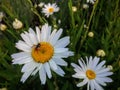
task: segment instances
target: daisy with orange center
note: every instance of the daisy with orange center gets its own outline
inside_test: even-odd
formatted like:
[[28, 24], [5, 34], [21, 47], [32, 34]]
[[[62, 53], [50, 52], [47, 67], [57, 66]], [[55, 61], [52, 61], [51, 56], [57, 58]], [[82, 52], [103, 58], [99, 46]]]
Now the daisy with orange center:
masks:
[[28, 32], [25, 32], [21, 34], [21, 36], [23, 40], [19, 40], [17, 44], [16, 42], [16, 48], [17, 48], [22, 51], [18, 53], [16, 53], [11, 55], [13, 59], [13, 64], [24, 64], [21, 71], [22, 72], [24, 73], [21, 79], [22, 82], [25, 82], [27, 78], [31, 75], [36, 75], [38, 71], [40, 77], [41, 83], [44, 84], [46, 83], [46, 76], [48, 76], [49, 80], [52, 76], [51, 70], [58, 74], [58, 75], [63, 76], [64, 76], [65, 73], [60, 66], [67, 66], [67, 62], [62, 59], [62, 58], [66, 58], [73, 55], [73, 52], [69, 51], [66, 47], [70, 42], [69, 40], [69, 36], [64, 37], [60, 39], [59, 39], [62, 33], [62, 29], [57, 30], [53, 30], [51, 33], [51, 26], [48, 26], [48, 24], [46, 24], [42, 26], [41, 31], [37, 26], [36, 28], [36, 32], [32, 29], [30, 28]]
[[105, 67], [105, 65], [104, 67], [105, 61], [103, 61], [99, 63], [100, 59], [101, 58], [96, 57], [92, 58], [92, 56], [89, 58], [86, 57], [86, 65], [83, 59], [81, 58], [79, 61], [78, 59], [79, 65], [72, 63], [71, 65], [73, 66], [76, 73], [73, 75], [72, 75], [74, 78], [83, 79], [83, 81], [77, 84], [77, 87], [79, 87], [83, 86], [87, 84], [87, 90], [102, 90], [104, 89], [100, 86], [106, 86], [106, 83], [111, 82], [112, 82], [112, 79], [107, 76], [109, 76], [113, 74], [114, 73], [110, 72], [110, 69]]
[[36, 47], [35, 45], [32, 51], [32, 56], [36, 62], [44, 63], [50, 60], [52, 57], [54, 53], [54, 48], [52, 47], [53, 46], [46, 42], [43, 42], [39, 43]]
[[58, 12], [59, 11], [59, 7], [57, 7], [57, 6], [54, 2], [54, 4], [47, 3], [49, 4], [45, 4], [43, 10], [42, 8], [42, 12], [46, 15], [45, 16], [49, 17], [51, 15], [55, 12]]

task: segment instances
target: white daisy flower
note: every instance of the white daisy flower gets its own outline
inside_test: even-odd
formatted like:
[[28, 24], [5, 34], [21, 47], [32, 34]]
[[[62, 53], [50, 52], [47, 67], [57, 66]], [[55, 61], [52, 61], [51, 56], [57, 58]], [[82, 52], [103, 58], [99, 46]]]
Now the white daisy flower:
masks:
[[79, 61], [78, 59], [79, 65], [77, 65], [73, 63], [71, 65], [73, 66], [76, 73], [73, 75], [72, 76], [72, 77], [80, 79], [83, 79], [83, 81], [77, 84], [77, 87], [79, 87], [83, 86], [87, 84], [87, 90], [102, 90], [104, 89], [100, 86], [106, 86], [106, 83], [111, 82], [112, 82], [112, 79], [107, 76], [109, 76], [113, 74], [114, 73], [110, 72], [110, 69], [105, 67], [105, 65], [104, 67], [105, 61], [103, 61], [99, 63], [100, 59], [101, 58], [95, 57], [93, 59], [91, 55], [89, 59], [86, 57], [86, 65], [83, 59], [81, 58]]
[[49, 3], [46, 5], [44, 5], [44, 9], [43, 7], [42, 11], [45, 15], [45, 16], [49, 17], [51, 15], [55, 12], [58, 12], [59, 11], [59, 7], [57, 7], [56, 3], [51, 4]]
[[87, 0], [87, 4], [88, 3], [94, 4], [96, 0]]
[[51, 26], [48, 26], [48, 24], [46, 24], [42, 26], [41, 30], [40, 31], [38, 27], [36, 27], [36, 33], [30, 28], [28, 32], [25, 32], [21, 34], [21, 36], [23, 40], [19, 40], [17, 44], [16, 42], [16, 48], [17, 48], [22, 51], [18, 53], [16, 53], [11, 55], [13, 59], [13, 64], [24, 64], [21, 71], [22, 72], [24, 73], [21, 79], [22, 82], [25, 82], [27, 78], [31, 75], [33, 75], [33, 76], [38, 72], [40, 77], [41, 83], [44, 84], [46, 83], [46, 74], [50, 80], [51, 76], [52, 78], [51, 70], [52, 70], [56, 73], [61, 76], [64, 76], [65, 72], [62, 70], [60, 66], [67, 66], [67, 62], [62, 59], [62, 58], [66, 58], [73, 55], [73, 52], [70, 51], [65, 47], [70, 43], [69, 38], [71, 37], [67, 36], [63, 38], [59, 39], [62, 33], [62, 29], [57, 30], [53, 30], [53, 32], [51, 32]]

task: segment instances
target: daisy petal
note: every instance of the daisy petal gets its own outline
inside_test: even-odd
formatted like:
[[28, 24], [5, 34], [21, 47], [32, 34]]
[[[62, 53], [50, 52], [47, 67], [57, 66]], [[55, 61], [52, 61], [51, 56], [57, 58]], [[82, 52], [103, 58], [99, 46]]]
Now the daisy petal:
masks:
[[70, 43], [69, 38], [71, 37], [66, 36], [68, 37], [65, 37], [57, 41], [55, 45], [55, 48], [65, 47]]
[[83, 63], [82, 61], [78, 60], [78, 61], [80, 65], [82, 70], [85, 71], [85, 67], [86, 67]]
[[98, 71], [97, 70], [97, 74], [101, 74], [102, 73], [110, 71], [109, 70], [109, 68], [104, 68], [106, 69], [102, 69]]
[[97, 90], [104, 90], [94, 79], [93, 81], [94, 85], [96, 89]]
[[41, 35], [40, 30], [37, 26], [36, 28], [36, 32], [38, 41], [39, 43], [41, 41], [40, 36]]
[[30, 54], [25, 52], [20, 52], [18, 53], [12, 54], [11, 57], [15, 59], [17, 58], [26, 57], [30, 57]]
[[94, 62], [92, 67], [95, 68], [98, 63], [100, 59], [98, 57], [94, 57], [93, 62]]
[[59, 29], [55, 35], [54, 35], [50, 41], [50, 43], [54, 46], [57, 41], [60, 37], [62, 33], [63, 30], [61, 29]]
[[14, 62], [11, 64], [24, 64], [32, 61], [34, 60], [30, 57], [20, 57], [22, 58], [15, 59], [11, 62]]
[[84, 79], [83, 81], [77, 84], [77, 87], [80, 87], [85, 85], [86, 83], [87, 85], [88, 79]]
[[20, 81], [24, 83], [29, 76], [30, 76], [33, 71], [31, 70], [32, 71], [26, 72], [24, 73]]
[[30, 46], [32, 46], [33, 45], [27, 33], [26, 34], [22, 33], [21, 36], [26, 43]]
[[76, 64], [72, 63], [71, 64], [74, 68], [78, 68], [81, 72], [83, 70]]
[[95, 69], [96, 70], [100, 71], [99, 70], [100, 68], [101, 70], [101, 68], [105, 63], [107, 61], [101, 61], [103, 62], [99, 63]]
[[40, 70], [39, 71], [40, 79], [42, 84], [45, 84], [46, 82], [46, 73], [43, 66], [42, 66]]
[[54, 30], [53, 31], [49, 37], [48, 41], [52, 44], [51, 41], [52, 43], [53, 38], [55, 35], [57, 30], [56, 29]]
[[54, 58], [56, 59], [53, 59], [57, 65], [63, 66], [67, 66], [67, 61], [66, 63], [63, 59], [59, 58]]
[[31, 75], [34, 75], [41, 69], [42, 65], [43, 64], [39, 64], [35, 70], [33, 71]]
[[58, 65], [56, 70], [52, 70], [55, 72], [59, 75], [63, 77], [65, 73]]
[[97, 75], [98, 77], [102, 77], [109, 76], [113, 74], [112, 72], [104, 72], [106, 73], [98, 74]]
[[73, 52], [69, 51], [61, 53], [55, 53], [53, 57], [56, 58], [66, 58], [70, 56], [73, 56], [75, 54]]
[[35, 35], [34, 37], [34, 34], [29, 34], [29, 36], [34, 45], [37, 45], [38, 43], [38, 41]]
[[16, 42], [16, 48], [17, 48], [25, 52], [31, 52], [29, 45], [28, 47], [25, 43], [21, 43], [20, 40], [17, 44]]
[[85, 79], [86, 77], [85, 73], [83, 72], [79, 72], [71, 76], [73, 77], [81, 79]]
[[49, 61], [50, 66], [53, 70], [57, 70], [57, 64], [52, 60]]
[[35, 69], [35, 68], [39, 65], [34, 62], [28, 62], [30, 63], [26, 63], [22, 68], [21, 72], [28, 72]]
[[54, 52], [56, 53], [60, 53], [68, 51], [68, 48], [55, 48]]
[[48, 32], [48, 24], [46, 24], [42, 26], [41, 33], [41, 40], [43, 41], [47, 41], [48, 37], [49, 37], [48, 34], [49, 30]]
[[46, 62], [44, 65], [44, 67], [48, 77], [51, 78], [52, 77], [49, 64]]
[[102, 79], [98, 77], [95, 79], [97, 83], [98, 82], [100, 85], [106, 86], [107, 84], [102, 80], [100, 80]]
[[104, 82], [112, 82], [113, 80], [111, 78], [107, 77], [98, 77], [98, 79]]
[[90, 86], [91, 90], [95, 90], [95, 86], [94, 85], [93, 80], [88, 81], [90, 82]]

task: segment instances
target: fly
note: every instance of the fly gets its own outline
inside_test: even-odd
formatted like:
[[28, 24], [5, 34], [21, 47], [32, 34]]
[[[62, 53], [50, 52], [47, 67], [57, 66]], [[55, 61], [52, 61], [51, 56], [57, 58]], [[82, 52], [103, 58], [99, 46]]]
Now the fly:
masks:
[[36, 45], [35, 49], [37, 50], [40, 46], [40, 42], [38, 45]]

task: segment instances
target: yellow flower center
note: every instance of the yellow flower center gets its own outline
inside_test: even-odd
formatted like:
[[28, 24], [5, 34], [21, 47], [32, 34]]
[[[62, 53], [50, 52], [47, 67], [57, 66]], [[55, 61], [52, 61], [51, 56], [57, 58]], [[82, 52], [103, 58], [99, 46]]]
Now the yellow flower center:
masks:
[[87, 75], [88, 79], [92, 80], [90, 79], [95, 79], [96, 77], [96, 73], [95, 72], [91, 70], [87, 70], [86, 73], [86, 77]]
[[33, 47], [32, 52], [32, 56], [35, 61], [40, 63], [44, 63], [50, 60], [52, 57], [54, 53], [54, 49], [52, 45], [50, 43], [46, 42], [40, 42], [38, 45], [34, 46]]
[[49, 8], [48, 12], [49, 10], [49, 13], [52, 13], [54, 10], [54, 8], [50, 7], [52, 8]]

